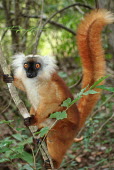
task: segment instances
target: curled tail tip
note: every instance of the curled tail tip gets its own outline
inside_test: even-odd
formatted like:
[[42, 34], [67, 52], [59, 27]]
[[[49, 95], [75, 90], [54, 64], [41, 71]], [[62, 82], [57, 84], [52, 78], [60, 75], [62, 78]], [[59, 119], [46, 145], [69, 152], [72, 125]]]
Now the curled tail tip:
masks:
[[[85, 35], [87, 34], [89, 29], [94, 26], [96, 25], [100, 28], [98, 29], [100, 30], [106, 25], [114, 23], [114, 13], [111, 13], [113, 12], [106, 10], [108, 9], [97, 9], [93, 10], [83, 18], [82, 22], [80, 23], [77, 31], [77, 37], [81, 35], [79, 34]], [[100, 23], [101, 27], [99, 27], [99, 25]]]
[[114, 13], [111, 12], [106, 10], [105, 13], [104, 17], [106, 21], [107, 25], [108, 24], [114, 23]]
[[[103, 19], [104, 18], [106, 24], [110, 24], [114, 22], [114, 13], [111, 13], [113, 12], [106, 10], [108, 9], [96, 9], [92, 11], [92, 12], [96, 19], [98, 18], [99, 20], [100, 18]], [[91, 14], [90, 13], [90, 15], [91, 15]]]

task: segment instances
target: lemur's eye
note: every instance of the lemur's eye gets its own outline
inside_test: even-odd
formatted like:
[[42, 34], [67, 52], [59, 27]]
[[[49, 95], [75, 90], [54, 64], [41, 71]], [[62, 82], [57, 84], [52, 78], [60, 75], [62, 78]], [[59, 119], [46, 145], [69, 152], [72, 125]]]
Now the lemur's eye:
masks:
[[28, 64], [24, 64], [24, 68], [28, 68]]
[[34, 66], [37, 68], [40, 68], [41, 65], [38, 63]]

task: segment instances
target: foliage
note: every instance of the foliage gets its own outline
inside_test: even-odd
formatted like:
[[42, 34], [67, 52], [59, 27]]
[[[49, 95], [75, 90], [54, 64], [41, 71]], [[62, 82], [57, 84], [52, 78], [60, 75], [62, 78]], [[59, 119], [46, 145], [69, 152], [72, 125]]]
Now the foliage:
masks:
[[8, 161], [8, 162], [12, 162], [12, 160], [21, 158], [23, 160], [28, 164], [32, 166], [33, 166], [33, 159], [32, 155], [24, 150], [24, 146], [27, 144], [28, 145], [32, 143], [32, 137], [27, 138], [29, 137], [27, 135], [23, 135], [19, 133], [15, 134], [11, 135], [13, 136], [7, 137], [4, 139], [0, 141], [0, 152], [1, 154], [0, 163]]
[[112, 92], [114, 92], [114, 87], [106, 87], [105, 85], [101, 85], [96, 87], [98, 88]]
[[[54, 118], [56, 119], [54, 124], [50, 127], [46, 127], [41, 129], [38, 133], [40, 133], [40, 135], [42, 138], [45, 134], [46, 136], [49, 131], [55, 124], [58, 120], [61, 120], [67, 118], [67, 113], [66, 113], [69, 108], [80, 99], [85, 95], [93, 94], [91, 95], [93, 95], [99, 92], [95, 91], [96, 90], [91, 90], [96, 87], [96, 86], [99, 88], [102, 86], [97, 86], [97, 85], [103, 81], [103, 80], [107, 78], [107, 76], [105, 76], [101, 78], [94, 83], [89, 89], [90, 90], [87, 90], [88, 86], [83, 89], [78, 93], [76, 98], [73, 100], [70, 99], [72, 98], [69, 98], [64, 101], [62, 101], [64, 102], [60, 105], [66, 108], [65, 110], [60, 112], [56, 112], [52, 114], [51, 114], [49, 118], [53, 119]], [[105, 89], [107, 89], [106, 86]], [[113, 89], [111, 88], [110, 88], [111, 90]]]
[[[38, 44], [38, 53], [42, 55], [52, 55], [56, 57], [60, 68], [60, 75], [66, 82], [69, 87], [79, 80], [81, 76], [81, 65], [80, 60], [75, 42], [75, 35], [50, 21], [43, 29], [42, 26], [46, 20], [48, 18], [61, 9], [65, 8], [65, 7], [74, 3], [80, 3], [85, 4], [94, 8], [95, 6], [95, 2], [90, 0], [81, 0], [77, 1], [73, 0], [65, 0], [61, 1], [47, 0], [43, 3], [43, 1], [20, 1], [18, 10], [14, 2], [4, 0], [0, 2], [0, 22], [1, 24], [0, 29], [1, 43], [4, 54], [9, 64], [11, 60], [10, 56], [16, 52], [21, 51], [27, 54], [32, 53], [36, 42], [36, 32], [42, 31]], [[67, 114], [66, 113], [67, 109], [74, 103], [78, 101], [83, 95], [93, 94], [93, 96], [96, 92], [94, 88], [99, 88], [104, 90], [104, 92], [101, 99], [97, 105], [92, 117], [86, 122], [86, 125], [81, 134], [84, 139], [78, 143], [74, 143], [65, 160], [62, 165], [62, 169], [77, 169], [81, 170], [90, 169], [107, 169], [105, 168], [114, 169], [113, 163], [114, 159], [114, 133], [113, 128], [114, 118], [113, 114], [114, 106], [113, 104], [114, 100], [113, 94], [114, 90], [113, 83], [113, 57], [111, 53], [109, 44], [107, 42], [107, 32], [109, 35], [109, 31], [105, 30], [103, 36], [104, 47], [107, 54], [106, 55], [109, 76], [103, 77], [87, 90], [86, 89], [79, 90], [79, 86], [71, 88], [71, 90], [75, 96], [73, 101], [69, 98], [62, 103], [62, 106], [66, 108], [66, 111], [62, 112], [57, 112], [50, 115], [50, 118], [55, 119], [55, 123], [60, 120], [66, 118]], [[0, 132], [3, 137], [0, 142], [0, 163], [9, 164], [18, 169], [23, 170], [42, 169], [40, 158], [39, 157], [37, 162], [35, 155], [38, 151], [38, 149], [34, 149], [33, 146], [32, 139], [27, 131], [27, 129], [23, 128], [23, 123], [18, 114], [17, 110], [12, 102], [9, 107], [10, 96], [7, 91], [5, 86], [1, 82], [0, 97], [1, 98], [0, 105], [1, 105], [0, 112], [2, 113], [0, 116], [1, 120], [0, 122], [1, 132]], [[58, 24], [59, 23], [75, 32], [80, 21], [86, 12], [90, 11], [90, 9], [79, 6], [75, 6], [63, 11], [64, 12], [59, 13], [51, 20]], [[47, 127], [35, 134], [40, 134], [41, 137], [45, 136], [51, 128]], [[31, 107], [25, 96], [21, 94], [22, 99], [26, 103], [28, 108]], [[102, 81], [106, 79], [106, 85], [97, 85]], [[3, 2], [6, 2], [7, 9], [4, 8]], [[38, 18], [33, 18], [32, 16], [38, 16]], [[35, 168], [34, 162], [37, 164]], [[30, 16], [29, 18], [23, 15]], [[25, 148], [29, 147], [29, 149]]]

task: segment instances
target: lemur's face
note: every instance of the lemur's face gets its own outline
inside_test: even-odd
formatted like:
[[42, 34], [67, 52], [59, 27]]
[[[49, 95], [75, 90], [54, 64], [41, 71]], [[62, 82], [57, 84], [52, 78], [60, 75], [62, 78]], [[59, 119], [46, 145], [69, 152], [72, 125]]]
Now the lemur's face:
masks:
[[26, 72], [26, 76], [29, 78], [35, 78], [36, 77], [38, 73], [41, 68], [41, 64], [39, 62], [35, 61], [29, 61], [24, 63], [24, 68]]
[[13, 56], [13, 61], [12, 65], [14, 70], [14, 74], [17, 78], [22, 80], [25, 81], [25, 78], [30, 79], [34, 78], [38, 80], [40, 79], [44, 80], [48, 80], [50, 79], [52, 74], [55, 72], [56, 72], [57, 66], [56, 67], [56, 62], [54, 58], [48, 56], [32, 55], [33, 54], [25, 56], [23, 53], [20, 53]]

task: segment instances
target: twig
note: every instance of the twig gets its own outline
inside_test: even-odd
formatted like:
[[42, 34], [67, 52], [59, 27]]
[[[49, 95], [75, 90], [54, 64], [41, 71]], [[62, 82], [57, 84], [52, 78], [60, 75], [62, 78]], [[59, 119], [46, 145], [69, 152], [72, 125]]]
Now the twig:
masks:
[[81, 77], [78, 81], [79, 82], [77, 82], [69, 87], [69, 88], [73, 88], [76, 87], [81, 83], [82, 79], [82, 74]]
[[101, 105], [95, 112], [94, 111], [92, 115], [91, 113], [91, 117], [92, 117], [103, 108], [101, 107], [104, 106], [113, 96], [114, 98], [114, 94], [113, 94], [107, 98]]
[[[14, 100], [14, 104], [15, 103], [17, 108], [19, 109], [20, 113], [20, 115], [24, 118], [30, 117], [30, 115], [24, 104], [20, 99], [16, 90], [16, 89], [13, 84], [7, 84], [11, 95], [13, 100]], [[6, 74], [10, 74], [10, 70], [9, 72], [6, 61], [4, 56], [3, 55], [1, 47], [1, 43], [0, 46], [0, 61], [1, 67], [4, 73]], [[27, 128], [30, 130], [32, 136], [33, 136], [36, 140], [38, 136], [36, 136], [35, 137], [34, 132], [36, 132], [38, 128], [37, 126], [31, 126]], [[47, 160], [47, 157], [44, 157], [44, 153], [43, 155], [42, 150], [40, 150], [41, 153], [43, 157], [44, 161]], [[45, 151], [47, 148], [44, 148]], [[44, 147], [43, 145], [42, 143], [42, 147]], [[53, 165], [52, 168], [53, 170]], [[51, 159], [50, 157], [49, 159]]]
[[91, 139], [92, 140], [95, 138], [105, 125], [114, 117], [114, 112], [111, 117], [104, 122], [95, 134]]
[[[82, 9], [81, 10], [79, 6], [76, 6], [74, 7], [75, 11], [79, 11], [81, 14], [84, 14], [84, 11]], [[75, 4], [75, 0], [71, 0], [73, 4], [74, 2]]]
[[[59, 13], [61, 13], [67, 9], [75, 6], [81, 6], [89, 9], [93, 9], [93, 8], [87, 5], [79, 3], [76, 3], [72, 4], [66, 7], [61, 9], [62, 10], [59, 10], [53, 14], [52, 13], [51, 17], [49, 17], [46, 21], [41, 27], [39, 31], [39, 32], [35, 46], [37, 47], [38, 46], [40, 37], [46, 24], [50, 22], [48, 21], [50, 21]], [[36, 54], [36, 51], [35, 52]]]
[[41, 13], [40, 21], [38, 26], [38, 30], [36, 34], [36, 39], [33, 50], [33, 54], [36, 54], [37, 52], [37, 48], [39, 41], [39, 37], [41, 33], [39, 32], [41, 31], [40, 28], [42, 28], [43, 23], [42, 25], [43, 18], [42, 20], [44, 6], [44, 2], [45, 1], [41, 0], [42, 4]]
[[[27, 39], [27, 35], [28, 33], [26, 30], [22, 38], [21, 45], [21, 50], [24, 51], [26, 50]], [[26, 9], [25, 14], [29, 14], [30, 10], [31, 3], [30, 0], [26, 0], [25, 6], [26, 4]], [[29, 26], [29, 18], [25, 18], [24, 24], [24, 28], [27, 30]]]
[[95, 0], [95, 5], [96, 9], [99, 9], [99, 4], [98, 0]]
[[[76, 34], [73, 30], [69, 28], [64, 26], [64, 25], [54, 21], [49, 21], [48, 23], [60, 28], [61, 28], [69, 32], [74, 35], [76, 35]], [[36, 15], [32, 15], [20, 14], [24, 17], [31, 18], [40, 18], [41, 16]], [[43, 21], [46, 21], [47, 19], [47, 17], [43, 17], [45, 16], [42, 17]]]
[[36, 160], [33, 148], [34, 147], [30, 146], [32, 152], [34, 163], [34, 169], [36, 170]]
[[3, 33], [1, 37], [1, 40], [0, 41], [2, 41], [4, 37], [8, 30], [8, 27]]

